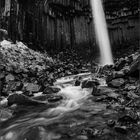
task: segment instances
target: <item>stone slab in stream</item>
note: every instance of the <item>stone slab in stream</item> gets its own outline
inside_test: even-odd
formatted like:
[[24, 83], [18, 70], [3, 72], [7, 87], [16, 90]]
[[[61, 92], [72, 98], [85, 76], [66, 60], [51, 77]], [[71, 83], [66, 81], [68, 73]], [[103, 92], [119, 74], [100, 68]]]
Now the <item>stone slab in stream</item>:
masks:
[[31, 105], [43, 105], [47, 104], [44, 102], [38, 101], [30, 98], [22, 94], [15, 94], [17, 93], [11, 95], [7, 98], [8, 102], [9, 107], [10, 106], [14, 104], [23, 105], [28, 105], [26, 106]]

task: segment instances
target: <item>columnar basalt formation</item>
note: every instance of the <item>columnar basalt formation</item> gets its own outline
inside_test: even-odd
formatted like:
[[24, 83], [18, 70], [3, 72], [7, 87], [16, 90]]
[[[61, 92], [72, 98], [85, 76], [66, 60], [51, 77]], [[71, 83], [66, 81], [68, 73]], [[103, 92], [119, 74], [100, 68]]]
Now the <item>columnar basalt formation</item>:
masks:
[[[88, 51], [96, 45], [95, 37], [94, 28], [91, 9], [90, 0], [34, 0], [36, 1], [30, 0], [25, 1], [23, 0], [1, 0], [0, 5], [1, 8], [0, 13], [1, 20], [0, 24], [0, 28], [3, 28], [8, 30], [10, 37], [14, 40], [18, 39], [23, 40], [30, 44], [31, 47], [36, 45], [39, 49], [43, 45], [43, 49], [54, 50], [59, 50], [67, 48], [83, 48]], [[139, 23], [138, 16], [139, 14], [138, 1], [136, 0], [131, 1], [127, 0], [122, 1], [118, 0], [103, 0], [106, 16], [108, 24], [109, 33], [112, 46], [119, 45], [125, 42], [134, 41], [139, 40], [139, 29], [138, 31]], [[8, 8], [10, 4], [10, 9]]]

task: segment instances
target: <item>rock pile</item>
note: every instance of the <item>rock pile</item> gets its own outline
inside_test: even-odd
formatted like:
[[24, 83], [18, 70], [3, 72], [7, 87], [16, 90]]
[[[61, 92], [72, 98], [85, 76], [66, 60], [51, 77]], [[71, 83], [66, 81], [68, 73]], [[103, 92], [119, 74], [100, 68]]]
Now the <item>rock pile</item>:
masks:
[[[12, 104], [25, 105], [44, 104], [44, 102], [40, 102], [33, 99], [33, 98], [37, 99], [38, 98], [34, 96], [42, 95], [41, 96], [47, 95], [47, 101], [50, 102], [56, 102], [62, 100], [61, 96], [56, 95], [60, 90], [60, 89], [52, 85], [57, 78], [82, 72], [87, 72], [86, 65], [83, 61], [82, 59], [77, 56], [76, 52], [72, 51], [65, 51], [53, 56], [53, 60], [45, 51], [44, 53], [38, 52], [28, 48], [28, 47], [21, 42], [17, 42], [16, 44], [12, 44], [11, 42], [5, 40], [1, 42], [0, 43], [0, 103], [3, 105], [7, 105], [7, 103], [10, 107]], [[46, 96], [42, 98], [46, 99]]]
[[139, 51], [137, 52], [136, 53], [124, 58], [120, 58], [115, 64], [113, 67], [112, 72], [108, 75], [106, 80], [109, 86], [112, 87], [119, 87], [123, 86], [126, 81], [128, 77], [136, 77], [134, 78], [139, 79], [140, 69], [140, 55]]

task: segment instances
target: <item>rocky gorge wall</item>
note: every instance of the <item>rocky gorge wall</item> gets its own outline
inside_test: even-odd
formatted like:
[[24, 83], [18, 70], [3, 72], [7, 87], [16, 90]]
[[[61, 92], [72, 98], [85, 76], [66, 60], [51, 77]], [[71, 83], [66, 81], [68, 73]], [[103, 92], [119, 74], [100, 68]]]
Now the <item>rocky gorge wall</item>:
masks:
[[117, 47], [114, 49], [116, 49], [120, 46], [118, 45], [123, 45], [124, 43], [127, 44], [136, 45], [139, 41], [139, 33], [140, 35], [139, 27], [140, 23], [139, 25], [139, 19], [135, 16], [130, 16], [128, 17], [124, 17], [116, 19], [114, 19], [108, 22], [108, 26], [110, 39], [112, 46]]
[[[18, 39], [26, 42], [34, 47], [34, 46], [38, 44], [38, 48], [44, 47], [42, 48], [48, 50], [58, 51], [62, 50], [66, 48], [76, 48], [80, 50], [84, 49], [85, 50], [90, 50], [96, 46], [95, 36], [94, 31], [94, 25], [92, 16], [91, 11], [90, 0], [40, 0], [42, 1], [37, 0], [33, 1], [31, 0], [25, 1], [21, 0], [6, 0], [4, 13], [6, 10], [8, 5], [8, 1], [11, 5], [10, 16], [8, 16], [8, 25], [7, 29], [9, 32], [10, 37], [14, 40]], [[119, 46], [127, 42], [135, 43], [135, 41], [139, 41], [139, 10], [136, 1], [134, 6], [129, 8], [127, 0], [123, 1], [124, 3], [115, 4], [116, 1], [104, 0], [104, 4], [108, 26], [109, 34], [113, 51]], [[3, 19], [6, 18], [6, 15], [2, 15]], [[120, 6], [116, 8], [115, 5], [119, 5]]]

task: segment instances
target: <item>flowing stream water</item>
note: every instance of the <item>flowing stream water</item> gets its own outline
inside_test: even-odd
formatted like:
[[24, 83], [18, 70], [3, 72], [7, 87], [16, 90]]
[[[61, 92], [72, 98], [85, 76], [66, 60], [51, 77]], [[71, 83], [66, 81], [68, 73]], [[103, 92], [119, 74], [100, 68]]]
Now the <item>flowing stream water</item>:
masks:
[[[68, 140], [66, 139], [74, 140], [78, 140], [79, 138], [77, 137], [84, 128], [92, 126], [101, 127], [105, 126], [105, 120], [107, 120], [103, 118], [103, 114], [108, 115], [109, 114], [104, 112], [106, 109], [106, 105], [102, 103], [96, 103], [92, 100], [94, 99], [92, 95], [91, 96], [92, 89], [85, 88], [83, 89], [82, 90], [81, 86], [74, 86], [73, 84], [75, 80], [74, 76], [70, 76], [72, 77], [68, 77], [57, 80], [58, 81], [54, 84], [62, 89], [61, 90], [58, 94], [63, 96], [63, 100], [53, 107], [49, 108], [47, 106], [26, 106], [20, 107], [21, 111], [20, 113], [14, 117], [3, 123], [1, 123], [0, 128], [0, 140], [57, 140], [55, 139], [62, 140]], [[80, 75], [84, 80], [92, 76], [89, 74]], [[103, 79], [100, 79], [100, 87], [106, 87], [105, 83]]]

